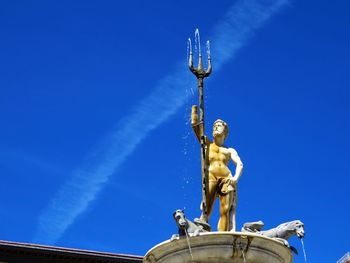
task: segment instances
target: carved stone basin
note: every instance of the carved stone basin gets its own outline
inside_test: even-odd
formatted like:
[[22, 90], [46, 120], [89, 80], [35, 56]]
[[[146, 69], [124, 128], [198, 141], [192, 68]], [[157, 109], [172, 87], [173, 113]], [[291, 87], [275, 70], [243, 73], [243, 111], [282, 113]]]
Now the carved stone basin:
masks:
[[165, 241], [157, 245], [148, 251], [144, 257], [143, 263], [188, 263], [186, 262], [206, 263], [288, 263], [292, 262], [292, 254], [289, 248], [277, 241], [263, 236], [249, 233], [233, 232], [211, 232], [207, 233], [202, 233], [198, 236], [189, 238], [192, 254], [192, 258], [191, 256], [188, 244], [186, 238], [170, 241]]

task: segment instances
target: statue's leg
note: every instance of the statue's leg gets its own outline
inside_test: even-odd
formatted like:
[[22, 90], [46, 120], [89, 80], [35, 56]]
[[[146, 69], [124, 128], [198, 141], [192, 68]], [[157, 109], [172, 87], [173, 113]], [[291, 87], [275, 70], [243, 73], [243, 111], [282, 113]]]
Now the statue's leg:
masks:
[[229, 231], [236, 231], [236, 215], [237, 197], [237, 193], [235, 188], [232, 193], [231, 191], [231, 204], [229, 214]]
[[[216, 195], [216, 193], [218, 182], [215, 180], [209, 180], [209, 184], [207, 196], [207, 203], [208, 219], [209, 219], [212, 212], [213, 207]], [[202, 214], [200, 219], [203, 221], [203, 212], [202, 210]]]
[[236, 223], [230, 223], [230, 211], [232, 204], [232, 196], [233, 192], [231, 191], [224, 195], [220, 195], [220, 218], [218, 224], [218, 231], [230, 231], [229, 226], [234, 224]]

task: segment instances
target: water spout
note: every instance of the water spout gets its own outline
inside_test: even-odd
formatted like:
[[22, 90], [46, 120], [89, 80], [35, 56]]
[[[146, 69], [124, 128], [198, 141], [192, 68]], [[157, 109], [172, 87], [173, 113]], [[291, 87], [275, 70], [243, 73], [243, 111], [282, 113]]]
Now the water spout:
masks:
[[195, 31], [195, 47], [198, 47], [198, 52], [200, 57], [202, 55], [201, 51], [201, 47], [200, 38], [199, 30], [198, 27]]
[[201, 48], [200, 37], [199, 30], [198, 27], [195, 31], [195, 33], [196, 47], [198, 44], [198, 51], [199, 55], [198, 60], [198, 70], [201, 71], [203, 70], [202, 57]]
[[207, 49], [207, 54], [209, 60], [211, 56], [210, 49], [210, 43], [208, 39], [206, 43]]
[[185, 231], [186, 237], [189, 249], [189, 250], [191, 257], [191, 262], [195, 262], [193, 260], [193, 256], [190, 244], [189, 237], [188, 233], [186, 228], [184, 229]]
[[192, 55], [192, 45], [191, 38], [188, 38], [187, 53], [187, 62], [188, 60], [190, 55]]
[[192, 53], [192, 47], [191, 38], [188, 38], [188, 43], [189, 53]]
[[307, 262], [307, 260], [305, 248], [303, 240], [303, 238], [300, 238], [302, 245], [304, 256], [305, 263]]

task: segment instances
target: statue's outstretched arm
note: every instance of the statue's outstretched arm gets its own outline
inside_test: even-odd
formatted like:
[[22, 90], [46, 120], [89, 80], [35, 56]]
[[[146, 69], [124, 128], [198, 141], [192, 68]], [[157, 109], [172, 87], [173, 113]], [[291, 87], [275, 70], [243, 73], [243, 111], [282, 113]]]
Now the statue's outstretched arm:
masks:
[[229, 148], [230, 154], [231, 154], [231, 158], [235, 165], [236, 165], [235, 174], [233, 177], [233, 180], [237, 183], [243, 171], [243, 164], [237, 152], [237, 151], [232, 148]]

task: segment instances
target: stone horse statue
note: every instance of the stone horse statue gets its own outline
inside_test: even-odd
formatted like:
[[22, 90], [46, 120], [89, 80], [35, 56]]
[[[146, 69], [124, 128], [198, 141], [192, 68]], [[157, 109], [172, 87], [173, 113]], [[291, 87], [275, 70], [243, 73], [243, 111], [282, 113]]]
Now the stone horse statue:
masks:
[[274, 228], [267, 230], [262, 231], [261, 229], [263, 228], [264, 224], [262, 221], [251, 222], [243, 224], [242, 232], [247, 232], [254, 233], [268, 237], [272, 238], [282, 243], [286, 246], [290, 248], [291, 250], [297, 254], [298, 254], [296, 249], [294, 247], [290, 246], [287, 240], [291, 237], [295, 235], [299, 237], [299, 238], [303, 238], [305, 234], [304, 228], [304, 224], [299, 220], [296, 220], [292, 221], [281, 224]]
[[173, 217], [177, 225], [178, 229], [178, 234], [176, 234], [172, 235], [171, 240], [177, 239], [183, 237], [187, 236], [185, 235], [192, 236], [198, 236], [200, 232], [207, 232], [204, 228], [203, 226], [198, 223], [190, 221], [190, 220], [185, 217], [184, 211], [180, 210], [176, 210], [173, 214]]

